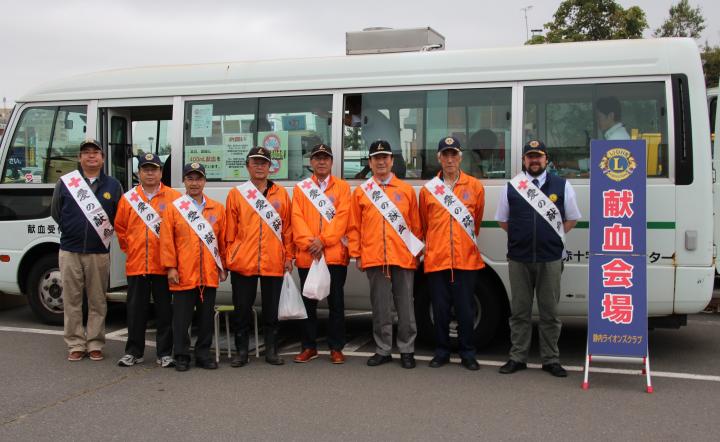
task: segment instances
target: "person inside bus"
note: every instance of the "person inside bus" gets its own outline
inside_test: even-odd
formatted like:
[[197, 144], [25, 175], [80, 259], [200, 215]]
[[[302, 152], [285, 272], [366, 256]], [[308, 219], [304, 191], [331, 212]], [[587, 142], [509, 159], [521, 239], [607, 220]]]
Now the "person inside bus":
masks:
[[470, 163], [468, 167], [467, 173], [473, 176], [481, 178], [488, 178], [488, 172], [493, 171], [493, 159], [497, 153], [499, 159], [504, 159], [504, 151], [497, 151], [498, 139], [497, 135], [491, 129], [480, 129], [471, 136], [469, 142]]
[[598, 127], [604, 140], [629, 140], [630, 136], [626, 129], [621, 121], [621, 105], [618, 99], [612, 96], [599, 98], [595, 104], [595, 110], [596, 122]]

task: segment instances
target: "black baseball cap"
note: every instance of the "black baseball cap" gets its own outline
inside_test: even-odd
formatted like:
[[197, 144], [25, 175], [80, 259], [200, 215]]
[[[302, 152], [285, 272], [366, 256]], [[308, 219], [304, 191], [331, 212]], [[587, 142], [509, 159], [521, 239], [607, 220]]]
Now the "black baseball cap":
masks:
[[441, 139], [438, 145], [438, 153], [448, 149], [453, 149], [459, 152], [462, 152], [462, 148], [459, 140], [455, 137], [448, 137]]
[[138, 156], [138, 168], [142, 168], [143, 166], [150, 165], [154, 166], [160, 169], [163, 165], [160, 159], [156, 154], [148, 153], [147, 154]]
[[533, 139], [527, 142], [523, 148], [523, 156], [530, 153], [536, 153], [540, 154], [547, 155], [547, 150], [545, 145], [542, 141]]
[[205, 168], [202, 164], [195, 162], [191, 162], [193, 163], [188, 163], [184, 165], [183, 170], [183, 177], [187, 176], [190, 173], [196, 172], [201, 174], [204, 178], [206, 175]]
[[375, 155], [383, 154], [387, 154], [392, 155], [391, 145], [385, 140], [376, 140], [370, 145], [369, 150], [369, 156], [371, 157]]
[[102, 147], [100, 143], [95, 139], [88, 138], [83, 141], [80, 145], [80, 151], [87, 148], [93, 148], [102, 151]]
[[264, 159], [269, 162], [271, 162], [270, 150], [261, 146], [251, 148], [245, 160], [249, 160], [251, 158], [260, 158]]
[[322, 144], [316, 144], [312, 149], [310, 153], [310, 158], [311, 158], [315, 155], [321, 153], [328, 155], [333, 158], [333, 154], [332, 151], [330, 147], [326, 145], [321, 143]]

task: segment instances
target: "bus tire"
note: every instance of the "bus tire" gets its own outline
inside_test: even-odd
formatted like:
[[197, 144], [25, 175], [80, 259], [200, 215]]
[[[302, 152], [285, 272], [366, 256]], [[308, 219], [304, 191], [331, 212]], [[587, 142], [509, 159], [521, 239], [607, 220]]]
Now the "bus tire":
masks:
[[[507, 312], [503, 302], [504, 293], [498, 289], [497, 285], [489, 273], [491, 270], [485, 269], [478, 271], [475, 290], [475, 303], [473, 340], [476, 348], [483, 348], [489, 345], [502, 330], [507, 322]], [[435, 336], [430, 293], [426, 278], [422, 270], [418, 270], [415, 277], [414, 296], [416, 323], [418, 331], [418, 337], [421, 341], [430, 345], [435, 345]], [[457, 351], [458, 345], [457, 331], [453, 329], [453, 325], [451, 322], [450, 337], [452, 351]]]
[[62, 280], [61, 280], [57, 254], [47, 254], [38, 259], [29, 272], [26, 287], [26, 294], [29, 306], [38, 319], [47, 324], [54, 325], [62, 325], [64, 321], [62, 290]]

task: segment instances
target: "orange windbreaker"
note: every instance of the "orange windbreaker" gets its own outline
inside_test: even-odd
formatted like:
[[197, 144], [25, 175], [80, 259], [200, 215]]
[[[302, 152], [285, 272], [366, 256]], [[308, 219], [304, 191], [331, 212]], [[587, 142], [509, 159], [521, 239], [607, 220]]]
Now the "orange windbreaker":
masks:
[[246, 276], [258, 275], [263, 276], [283, 276], [285, 260], [294, 258], [294, 246], [292, 240], [291, 217], [291, 201], [287, 192], [284, 187], [270, 181], [265, 197], [280, 215], [282, 222], [282, 244], [267, 224], [248, 203], [236, 187], [232, 188], [228, 194], [226, 202], [227, 208], [227, 231], [226, 236], [228, 269]]
[[[341, 239], [346, 235], [350, 214], [350, 200], [351, 196], [349, 183], [331, 175], [325, 193], [335, 207], [336, 215], [329, 224], [297, 185], [293, 192], [292, 211], [292, 227], [293, 237], [296, 248], [296, 266], [303, 268], [310, 268], [313, 258], [307, 250], [313, 237], [319, 237], [324, 247], [325, 260], [328, 265], [349, 265], [349, 254], [346, 246], [342, 244]], [[317, 177], [313, 175], [312, 180], [318, 185]]]
[[[119, 202], [114, 226], [120, 247], [126, 255], [126, 276], [147, 275], [166, 275], [166, 268], [161, 265], [160, 252], [160, 240], [146, 225], [132, 207], [125, 197], [122, 197]], [[174, 200], [181, 196], [179, 192], [160, 183], [158, 191], [149, 204], [163, 219], [166, 210]], [[147, 204], [148, 200], [141, 185], [137, 185], [136, 190], [142, 201]]]
[[[348, 232], [350, 256], [355, 258], [360, 257], [362, 270], [370, 267], [395, 265], [407, 269], [416, 269], [417, 261], [400, 237], [394, 230], [390, 223], [386, 221], [380, 212], [366, 196], [362, 188], [358, 185], [352, 196], [350, 228]], [[384, 190], [400, 211], [412, 232], [418, 239], [422, 239], [422, 234], [416, 195], [412, 186], [394, 176]]]
[[[166, 268], [177, 268], [179, 275], [179, 284], [170, 284], [170, 290], [175, 291], [191, 290], [201, 286], [210, 287], [219, 287], [219, 270], [214, 258], [203, 242], [173, 204], [169, 204], [161, 225], [160, 241], [161, 251], [161, 263]], [[212, 224], [217, 241], [221, 260], [225, 268], [225, 211], [223, 205], [204, 195], [206, 203], [202, 214], [205, 219]]]
[[[425, 251], [424, 269], [425, 273], [450, 269], [469, 270], [476, 270], [484, 267], [484, 263], [478, 249], [459, 223], [433, 195], [426, 188], [422, 186], [419, 197], [419, 206], [426, 246]], [[484, 187], [478, 179], [461, 172], [457, 182], [453, 188], [453, 192], [467, 208], [475, 220], [475, 233], [478, 234], [484, 211]]]

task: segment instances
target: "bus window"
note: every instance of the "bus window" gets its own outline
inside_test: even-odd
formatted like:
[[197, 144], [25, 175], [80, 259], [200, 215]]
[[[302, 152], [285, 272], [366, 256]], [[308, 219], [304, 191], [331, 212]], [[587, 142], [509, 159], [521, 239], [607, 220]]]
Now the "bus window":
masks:
[[245, 158], [250, 148], [259, 145], [272, 150], [271, 180], [298, 180], [310, 175], [308, 154], [314, 145], [320, 143], [330, 144], [332, 95], [317, 96], [304, 96], [192, 101], [186, 103], [185, 145], [184, 162], [199, 162], [205, 165], [208, 181], [238, 181], [248, 179]]
[[509, 178], [509, 162], [505, 161], [510, 146], [511, 88], [493, 89], [470, 89], [372, 93], [346, 95], [345, 100], [343, 177], [347, 179], [364, 179], [370, 175], [367, 159], [369, 144], [378, 139], [389, 141], [395, 157], [393, 171], [400, 178], [432, 178], [439, 170], [437, 159], [437, 142], [448, 135], [458, 137], [464, 148], [462, 167], [465, 172], [480, 178]]
[[3, 173], [2, 183], [22, 183], [26, 184], [55, 183], [61, 175], [76, 169], [79, 145], [85, 139], [86, 123], [86, 106], [69, 106], [67, 107], [42, 107], [26, 109], [20, 117], [20, 121], [14, 132]]
[[648, 177], [668, 177], [668, 147], [665, 84], [661, 82], [642, 83], [625, 83], [573, 85], [530, 86], [525, 88], [524, 120], [523, 125], [524, 141], [536, 138], [543, 140], [548, 147], [551, 168], [564, 177], [589, 177], [589, 145], [591, 139], [644, 139], [647, 143], [648, 160], [647, 173]]

